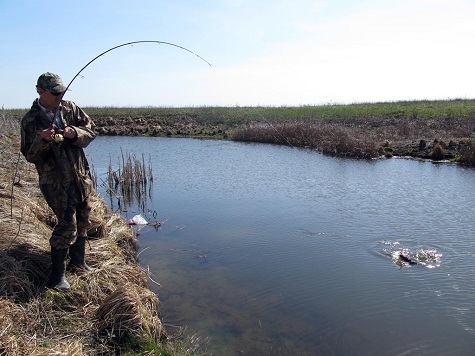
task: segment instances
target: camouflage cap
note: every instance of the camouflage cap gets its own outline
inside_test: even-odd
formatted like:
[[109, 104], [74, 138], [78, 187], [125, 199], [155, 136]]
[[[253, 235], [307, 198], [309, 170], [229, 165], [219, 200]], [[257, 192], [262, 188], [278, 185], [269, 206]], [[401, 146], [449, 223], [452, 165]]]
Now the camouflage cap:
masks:
[[48, 72], [43, 74], [38, 78], [37, 85], [37, 87], [50, 91], [51, 93], [55, 93], [55, 94], [64, 92], [66, 89], [62, 80], [58, 75], [53, 73]]

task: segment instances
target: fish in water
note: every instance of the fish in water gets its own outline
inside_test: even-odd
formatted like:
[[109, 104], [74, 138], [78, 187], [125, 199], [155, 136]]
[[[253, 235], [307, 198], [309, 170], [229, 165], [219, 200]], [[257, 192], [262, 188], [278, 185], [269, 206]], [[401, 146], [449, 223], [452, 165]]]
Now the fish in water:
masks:
[[399, 259], [402, 261], [411, 265], [415, 265], [418, 263], [414, 261], [409, 258], [410, 257], [404, 256], [401, 252], [399, 255]]

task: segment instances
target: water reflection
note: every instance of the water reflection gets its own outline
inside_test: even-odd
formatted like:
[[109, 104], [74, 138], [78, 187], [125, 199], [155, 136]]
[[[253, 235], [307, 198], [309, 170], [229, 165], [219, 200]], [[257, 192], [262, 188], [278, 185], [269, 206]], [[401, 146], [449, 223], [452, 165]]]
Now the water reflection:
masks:
[[[299, 149], [227, 142], [150, 138], [107, 138], [99, 137], [87, 151], [99, 174], [108, 170], [103, 158], [121, 151], [150, 155], [154, 174], [153, 200], [148, 201], [147, 211], [156, 211], [158, 220], [163, 222], [159, 231], [151, 228], [140, 231], [141, 261], [155, 274], [162, 286], [154, 289], [161, 297], [165, 324], [184, 325], [211, 338], [208, 348], [214, 354], [300, 354], [361, 354], [436, 353], [465, 354], [475, 348], [473, 333], [475, 326], [474, 220], [475, 172], [467, 168], [407, 160], [361, 161], [335, 159]], [[394, 256], [401, 253], [420, 263], [416, 265], [399, 265]], [[125, 214], [129, 217], [143, 210], [133, 205]]]

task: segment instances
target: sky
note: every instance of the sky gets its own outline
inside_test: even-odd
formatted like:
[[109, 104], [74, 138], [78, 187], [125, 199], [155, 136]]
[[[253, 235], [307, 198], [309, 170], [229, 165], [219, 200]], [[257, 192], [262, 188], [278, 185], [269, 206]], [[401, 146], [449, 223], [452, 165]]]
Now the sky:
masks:
[[413, 100], [475, 99], [475, 0], [175, 0], [135, 1], [115, 0], [0, 0], [0, 105], [6, 108], [28, 108], [37, 96], [35, 87], [38, 76], [47, 71], [59, 74], [67, 85], [85, 64], [104, 51], [124, 43], [145, 40], [167, 42], [183, 47], [205, 59], [211, 66], [190, 52], [171, 45], [145, 43], [120, 47], [100, 57], [83, 70], [71, 84], [64, 98], [75, 101], [79, 106], [108, 106], [121, 107], [282, 106], [322, 105]]

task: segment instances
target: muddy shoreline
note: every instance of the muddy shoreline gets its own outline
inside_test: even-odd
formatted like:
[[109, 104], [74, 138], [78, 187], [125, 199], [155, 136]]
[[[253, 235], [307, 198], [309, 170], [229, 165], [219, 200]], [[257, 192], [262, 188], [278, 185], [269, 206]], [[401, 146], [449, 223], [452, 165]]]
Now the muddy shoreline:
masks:
[[[444, 127], [446, 123], [442, 120], [430, 120], [430, 127], [437, 127], [437, 131], [426, 129], [420, 125], [418, 134], [410, 133], [407, 138], [400, 134], [395, 135], [380, 133], [381, 129], [388, 130], [401, 130], [401, 126], [406, 129], [408, 124], [418, 125], [406, 118], [400, 118], [396, 121], [385, 118], [370, 118], [361, 123], [346, 119], [338, 120], [322, 120], [322, 125], [330, 125], [343, 128], [351, 135], [359, 136], [364, 135], [375, 144], [377, 152], [376, 156], [381, 158], [402, 157], [440, 161], [444, 160], [457, 161], [462, 151], [475, 133], [475, 125], [471, 120], [460, 125], [461, 129], [468, 125], [473, 125], [473, 129], [465, 130], [463, 136], [458, 132], [454, 133], [453, 128], [458, 123], [451, 123], [450, 127]], [[96, 125], [95, 129], [98, 134], [104, 136], [136, 136], [193, 138], [202, 139], [215, 139], [236, 140], [236, 134], [250, 123], [236, 124], [205, 124], [198, 122], [193, 116], [158, 116], [152, 117], [136, 116], [121, 116], [117, 117], [107, 116], [94, 116], [93, 119]], [[322, 152], [338, 156], [352, 156], [347, 154], [339, 154], [335, 148], [335, 152], [328, 150]], [[260, 124], [273, 129], [272, 123], [267, 121]], [[429, 120], [419, 120], [419, 122], [425, 121], [426, 126]]]
[[99, 135], [110, 136], [141, 136], [164, 137], [182, 137], [205, 138], [228, 139], [234, 127], [223, 124], [210, 125], [198, 124], [194, 119], [179, 117], [133, 117], [129, 116], [123, 117], [101, 116], [94, 116], [93, 120], [96, 126], [95, 130]]

